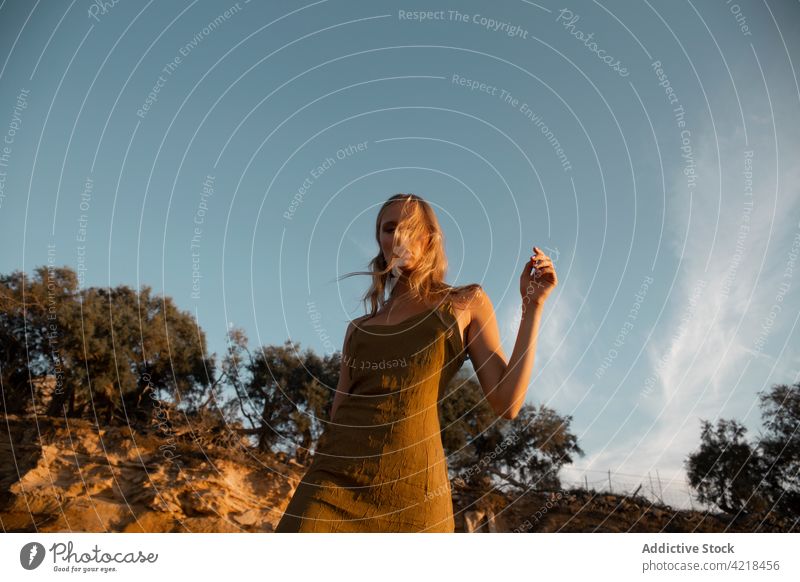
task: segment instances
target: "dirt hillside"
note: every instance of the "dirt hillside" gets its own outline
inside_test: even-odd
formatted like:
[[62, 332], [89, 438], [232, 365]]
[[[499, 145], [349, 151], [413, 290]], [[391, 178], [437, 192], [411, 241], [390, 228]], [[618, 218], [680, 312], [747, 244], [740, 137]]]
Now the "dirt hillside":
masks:
[[[242, 439], [240, 446], [220, 446], [204, 435], [178, 429], [173, 443], [166, 447], [162, 435], [125, 426], [99, 429], [89, 421], [32, 415], [4, 417], [6, 428], [0, 438], [0, 525], [5, 532], [272, 532], [305, 468], [272, 455], [255, 454]], [[629, 498], [584, 491], [536, 492], [518, 496], [496, 490], [486, 495], [454, 485], [453, 496], [457, 531], [496, 532], [650, 532], [787, 531], [789, 525], [778, 520], [749, 517], [733, 522], [723, 516], [654, 506], [642, 498]]]

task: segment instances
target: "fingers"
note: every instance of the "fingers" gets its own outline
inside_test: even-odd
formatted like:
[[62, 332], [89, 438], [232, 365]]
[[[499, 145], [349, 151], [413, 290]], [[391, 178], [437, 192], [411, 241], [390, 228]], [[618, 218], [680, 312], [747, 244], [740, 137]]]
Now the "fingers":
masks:
[[526, 263], [523, 267], [523, 275], [527, 275], [530, 276], [532, 272], [532, 271], [535, 267], [534, 263], [534, 259], [532, 256]]
[[550, 260], [548, 256], [545, 254], [543, 252], [540, 248], [534, 246], [533, 248], [534, 252], [532, 256], [530, 257], [536, 260]]
[[526, 265], [526, 268], [524, 274], [533, 279], [550, 278], [554, 278], [556, 275], [554, 267], [551, 265], [533, 267], [530, 265]]
[[531, 268], [535, 269], [537, 274], [551, 273], [555, 275], [554, 267], [551, 258], [544, 253], [539, 247], [534, 246], [533, 249], [534, 253], [526, 264], [526, 268]]
[[548, 257], [537, 257], [531, 259], [535, 268], [539, 269], [548, 266], [552, 266], [552, 260]]

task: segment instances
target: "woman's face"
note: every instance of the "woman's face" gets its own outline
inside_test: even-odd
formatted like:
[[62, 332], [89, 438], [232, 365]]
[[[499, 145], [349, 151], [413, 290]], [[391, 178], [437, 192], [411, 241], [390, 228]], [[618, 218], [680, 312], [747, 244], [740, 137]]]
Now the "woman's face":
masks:
[[[395, 233], [401, 218], [402, 205], [399, 203], [391, 203], [385, 210], [381, 219], [380, 234], [380, 245], [385, 259], [388, 263], [392, 257], [395, 246]], [[409, 271], [413, 266], [420, 251], [418, 243], [414, 243], [408, 250], [411, 255], [404, 268]]]

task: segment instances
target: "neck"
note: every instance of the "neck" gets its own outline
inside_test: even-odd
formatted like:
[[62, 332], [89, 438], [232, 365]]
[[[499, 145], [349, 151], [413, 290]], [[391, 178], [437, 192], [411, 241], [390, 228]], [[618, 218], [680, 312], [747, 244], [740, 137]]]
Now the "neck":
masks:
[[396, 281], [391, 291], [391, 293], [387, 301], [397, 302], [408, 298], [408, 294], [410, 289], [406, 275], [401, 275]]

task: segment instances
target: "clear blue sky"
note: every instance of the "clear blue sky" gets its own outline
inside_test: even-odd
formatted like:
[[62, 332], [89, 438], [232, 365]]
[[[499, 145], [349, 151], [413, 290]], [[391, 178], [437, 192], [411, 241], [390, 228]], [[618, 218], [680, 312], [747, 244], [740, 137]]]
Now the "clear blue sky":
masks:
[[45, 265], [51, 246], [57, 263], [80, 267], [84, 285], [150, 285], [197, 315], [213, 352], [222, 353], [229, 324], [245, 327], [254, 344], [278, 344], [290, 338], [323, 354], [340, 349], [347, 322], [359, 314], [364, 277], [335, 282], [342, 273], [364, 268], [377, 249], [372, 233], [377, 208], [396, 192], [416, 192], [434, 204], [446, 234], [451, 283], [480, 282], [494, 301], [507, 357], [513, 348], [519, 304], [518, 275], [533, 244], [553, 257], [561, 283], [547, 304], [529, 399], [570, 415], [586, 456], [567, 477], [600, 481], [611, 468], [616, 485], [633, 487], [656, 467], [675, 503], [681, 503], [682, 460], [698, 443], [700, 418], [736, 417], [758, 428], [757, 390], [797, 380], [800, 369], [798, 333], [800, 270], [790, 263], [800, 235], [799, 121], [800, 5], [796, 2], [572, 2], [566, 5], [525, 2], [268, 2], [121, 2], [102, 10], [89, 1], [52, 4], [17, 0], [0, 3], [0, 133], [11, 141], [0, 145], [0, 271]]

